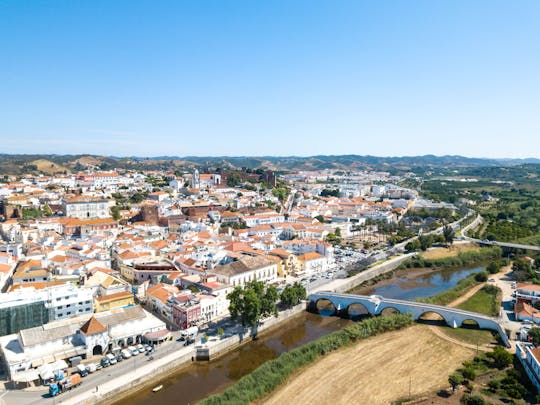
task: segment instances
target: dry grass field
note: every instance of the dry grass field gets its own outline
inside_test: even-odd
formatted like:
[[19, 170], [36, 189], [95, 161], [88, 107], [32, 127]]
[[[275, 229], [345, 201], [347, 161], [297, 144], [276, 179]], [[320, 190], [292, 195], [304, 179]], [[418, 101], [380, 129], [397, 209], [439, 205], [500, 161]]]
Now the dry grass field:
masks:
[[386, 404], [409, 395], [409, 382], [412, 396], [429, 393], [435, 390], [448, 387], [448, 375], [461, 365], [463, 361], [473, 359], [475, 351], [452, 343], [438, 336], [425, 325], [417, 325], [399, 331], [391, 332], [370, 338], [355, 345], [330, 354], [302, 370], [290, 379], [279, 389], [260, 403], [280, 405], [285, 404]]
[[39, 159], [28, 163], [36, 166], [38, 170], [48, 174], [63, 173], [65, 170], [68, 174], [69, 173], [71, 172], [69, 168], [66, 167], [45, 159]]
[[461, 244], [454, 244], [449, 248], [439, 247], [431, 249], [421, 254], [421, 257], [428, 259], [438, 259], [456, 256], [459, 252], [474, 250], [479, 250], [479, 247], [473, 244], [467, 243]]

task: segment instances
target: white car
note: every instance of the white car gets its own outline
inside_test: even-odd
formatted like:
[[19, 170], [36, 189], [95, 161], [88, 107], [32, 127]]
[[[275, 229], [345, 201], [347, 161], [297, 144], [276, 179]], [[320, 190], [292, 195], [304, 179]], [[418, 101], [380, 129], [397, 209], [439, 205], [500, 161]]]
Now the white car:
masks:
[[134, 346], [130, 346], [129, 348], [128, 346], [128, 349], [130, 352], [132, 356], [137, 356], [139, 353], [138, 349], [135, 347]]
[[128, 359], [132, 357], [132, 355], [130, 351], [131, 350], [125, 349], [124, 348], [121, 352], [122, 356], [124, 359]]

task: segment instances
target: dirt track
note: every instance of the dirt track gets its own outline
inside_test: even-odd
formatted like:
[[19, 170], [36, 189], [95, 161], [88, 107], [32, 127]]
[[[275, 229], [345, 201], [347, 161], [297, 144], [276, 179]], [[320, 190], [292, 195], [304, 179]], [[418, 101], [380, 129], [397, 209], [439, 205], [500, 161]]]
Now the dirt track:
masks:
[[388, 404], [409, 394], [409, 381], [411, 381], [411, 395], [418, 395], [448, 386], [447, 379], [449, 374], [459, 367], [463, 361], [474, 357], [474, 351], [460, 345], [456, 345], [436, 335], [426, 325], [416, 325], [401, 331], [392, 332], [371, 338], [356, 345], [328, 355], [300, 372], [289, 380], [279, 389], [262, 403], [279, 405], [286, 404]]

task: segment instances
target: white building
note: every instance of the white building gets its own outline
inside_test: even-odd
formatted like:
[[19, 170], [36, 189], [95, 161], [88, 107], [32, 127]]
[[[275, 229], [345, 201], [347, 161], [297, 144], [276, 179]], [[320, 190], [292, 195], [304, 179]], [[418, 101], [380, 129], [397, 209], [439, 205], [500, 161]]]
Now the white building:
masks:
[[215, 275], [219, 282], [225, 283], [234, 286], [244, 286], [247, 282], [256, 280], [257, 281], [270, 282], [274, 281], [278, 277], [277, 268], [277, 264], [261, 256], [242, 255], [232, 262], [224, 265], [217, 266], [213, 269], [207, 271], [208, 274]]
[[170, 338], [170, 333], [166, 328], [165, 323], [138, 306], [134, 306], [95, 314], [77, 317], [51, 323], [37, 327], [23, 330], [16, 334], [7, 335], [0, 338], [0, 356], [11, 380], [20, 381], [31, 381], [39, 378], [36, 368], [55, 361], [79, 355], [86, 357], [103, 354], [111, 351], [116, 352], [122, 347], [138, 342], [149, 341], [156, 343]]
[[62, 202], [64, 216], [82, 219], [101, 218], [106, 218], [110, 217], [110, 208], [113, 203], [111, 201], [104, 199], [100, 199], [83, 196], [73, 197]]

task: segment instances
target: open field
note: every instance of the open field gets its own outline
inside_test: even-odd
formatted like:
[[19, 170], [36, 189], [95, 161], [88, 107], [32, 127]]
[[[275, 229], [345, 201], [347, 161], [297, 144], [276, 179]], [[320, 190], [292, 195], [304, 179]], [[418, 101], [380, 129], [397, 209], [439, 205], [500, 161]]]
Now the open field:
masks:
[[426, 259], [432, 260], [445, 258], [457, 256], [461, 252], [473, 250], [479, 251], [479, 247], [471, 243], [460, 243], [458, 244], [452, 244], [449, 248], [441, 247], [434, 248], [427, 251], [421, 254], [420, 256]]
[[484, 346], [493, 344], [497, 344], [497, 339], [493, 336], [493, 332], [486, 330], [477, 329], [461, 328], [453, 328], [446, 326], [433, 326], [438, 329], [450, 338], [455, 339], [462, 342], [466, 344]]
[[481, 313], [485, 314], [489, 316], [497, 316], [499, 312], [500, 306], [500, 297], [493, 293], [487, 292], [485, 286], [473, 294], [472, 296], [465, 301], [456, 306], [457, 308], [469, 311]]
[[416, 325], [399, 331], [391, 332], [370, 338], [351, 347], [340, 350], [325, 357], [301, 371], [273, 394], [261, 402], [267, 404], [300, 403], [337, 404], [365, 403], [374, 404], [388, 404], [409, 394], [409, 381], [411, 381], [411, 394], [415, 396], [449, 386], [447, 381], [449, 372], [459, 367], [463, 361], [473, 359], [474, 350], [451, 343], [434, 334], [427, 325]]

